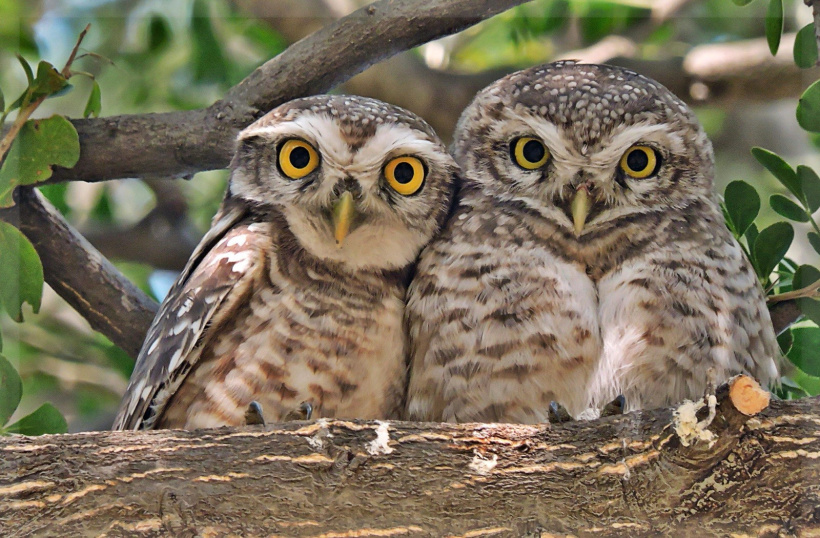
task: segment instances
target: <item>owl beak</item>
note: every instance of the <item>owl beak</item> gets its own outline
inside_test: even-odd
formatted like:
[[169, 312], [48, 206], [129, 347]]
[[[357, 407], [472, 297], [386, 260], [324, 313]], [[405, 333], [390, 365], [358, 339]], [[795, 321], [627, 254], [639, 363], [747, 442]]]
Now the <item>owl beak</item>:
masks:
[[350, 191], [345, 191], [332, 206], [332, 222], [334, 230], [334, 236], [338, 247], [341, 248], [343, 242], [349, 233], [356, 213], [353, 195]]
[[590, 212], [592, 204], [588, 189], [585, 185], [581, 185], [576, 191], [571, 201], [570, 208], [576, 236], [580, 236], [582, 232], [587, 218]]

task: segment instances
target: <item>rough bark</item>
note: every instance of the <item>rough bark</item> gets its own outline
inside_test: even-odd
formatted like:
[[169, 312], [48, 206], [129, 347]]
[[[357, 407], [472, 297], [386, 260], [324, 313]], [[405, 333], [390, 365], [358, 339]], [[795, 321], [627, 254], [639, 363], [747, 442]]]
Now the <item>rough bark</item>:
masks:
[[820, 398], [774, 403], [760, 414], [751, 417], [737, 410], [745, 401], [747, 413], [766, 405], [755, 386], [723, 386], [717, 390], [713, 416], [705, 405], [692, 421], [692, 405], [551, 427], [496, 424], [459, 425], [329, 420], [221, 430], [94, 433], [33, 438], [0, 438], [0, 536], [79, 535], [270, 536], [551, 536], [555, 535], [666, 536], [750, 535], [755, 536], [809, 536], [820, 531]]
[[85, 318], [93, 328], [101, 333], [133, 357], [137, 356], [146, 332], [157, 310], [157, 304], [123, 275], [82, 236], [68, 224], [62, 216], [38, 191], [28, 188], [19, 188], [16, 193], [17, 205], [9, 209], [0, 210], [0, 218], [17, 226], [33, 244], [43, 263], [45, 280], [59, 295]]

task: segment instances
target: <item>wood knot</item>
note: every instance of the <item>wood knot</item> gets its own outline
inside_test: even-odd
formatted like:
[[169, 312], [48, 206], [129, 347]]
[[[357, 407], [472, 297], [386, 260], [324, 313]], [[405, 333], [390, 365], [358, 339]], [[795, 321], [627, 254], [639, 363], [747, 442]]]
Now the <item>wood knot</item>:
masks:
[[729, 399], [735, 408], [741, 413], [747, 416], [753, 416], [760, 412], [768, 406], [770, 401], [770, 396], [769, 392], [765, 390], [751, 377], [744, 375], [738, 375], [729, 380]]

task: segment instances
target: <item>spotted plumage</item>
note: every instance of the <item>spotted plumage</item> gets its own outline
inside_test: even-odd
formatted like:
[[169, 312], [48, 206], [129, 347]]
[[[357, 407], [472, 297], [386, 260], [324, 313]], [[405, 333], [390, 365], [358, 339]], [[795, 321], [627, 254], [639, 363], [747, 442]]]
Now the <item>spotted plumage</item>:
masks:
[[314, 417], [398, 418], [403, 407], [406, 376], [406, 339], [402, 323], [407, 282], [418, 252], [439, 229], [450, 209], [457, 167], [429, 126], [411, 113], [376, 100], [347, 96], [318, 96], [293, 101], [277, 108], [240, 133], [228, 191], [213, 224], [162, 305], [148, 333], [113, 428], [117, 429], [210, 427], [242, 424], [251, 401], [259, 403], [265, 421], [272, 422], [298, 415], [299, 409], [310, 408]]
[[412, 344], [407, 413], [412, 420], [547, 422], [551, 400], [562, 404], [574, 416], [589, 416], [619, 395], [625, 396], [626, 410], [659, 406], [702, 395], [707, 386], [740, 372], [750, 373], [766, 385], [777, 381], [778, 350], [762, 290], [747, 259], [725, 225], [713, 187], [713, 155], [709, 139], [688, 107], [658, 83], [621, 68], [560, 62], [513, 73], [482, 90], [463, 113], [455, 135], [455, 158], [463, 170], [464, 184], [455, 213], [440, 237], [424, 249], [409, 294], [407, 314]]

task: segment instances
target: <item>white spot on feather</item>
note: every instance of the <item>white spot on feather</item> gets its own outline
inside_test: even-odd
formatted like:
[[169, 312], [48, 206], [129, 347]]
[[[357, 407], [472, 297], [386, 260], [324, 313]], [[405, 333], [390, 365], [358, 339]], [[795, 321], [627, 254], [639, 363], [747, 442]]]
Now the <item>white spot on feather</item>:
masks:
[[173, 355], [169, 363], [168, 370], [170, 372], [174, 371], [179, 365], [181, 361], [182, 357], [182, 352], [183, 350], [179, 347]]
[[227, 242], [227, 246], [241, 246], [245, 245], [247, 239], [245, 234], [241, 234], [233, 237]]

